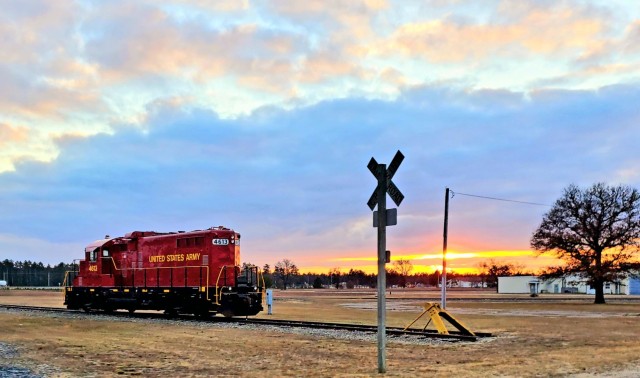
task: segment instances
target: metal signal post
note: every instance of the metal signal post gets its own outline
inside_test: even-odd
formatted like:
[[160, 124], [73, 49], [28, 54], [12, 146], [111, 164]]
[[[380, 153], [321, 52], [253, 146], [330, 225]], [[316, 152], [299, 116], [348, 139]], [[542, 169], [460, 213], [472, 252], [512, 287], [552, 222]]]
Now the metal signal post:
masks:
[[378, 164], [376, 160], [372, 157], [367, 167], [377, 179], [378, 184], [367, 204], [372, 211], [377, 206], [377, 216], [374, 211], [374, 227], [378, 228], [377, 234], [378, 236], [377, 251], [378, 273], [377, 285], [378, 289], [377, 297], [378, 315], [377, 313], [378, 327], [378, 331], [377, 335], [378, 343], [378, 373], [386, 373], [386, 299], [385, 295], [386, 291], [386, 272], [385, 265], [387, 261], [386, 238], [386, 226], [395, 225], [397, 221], [395, 209], [387, 209], [386, 202], [387, 192], [398, 207], [402, 201], [404, 196], [391, 180], [405, 156], [398, 150], [388, 168], [385, 164]]
[[377, 190], [378, 204], [378, 225], [377, 262], [378, 270], [377, 285], [378, 289], [377, 302], [377, 314], [378, 328], [377, 332], [378, 350], [378, 369], [379, 373], [386, 373], [386, 272], [385, 266], [386, 262], [386, 194], [387, 189], [386, 164], [378, 164], [378, 186]]

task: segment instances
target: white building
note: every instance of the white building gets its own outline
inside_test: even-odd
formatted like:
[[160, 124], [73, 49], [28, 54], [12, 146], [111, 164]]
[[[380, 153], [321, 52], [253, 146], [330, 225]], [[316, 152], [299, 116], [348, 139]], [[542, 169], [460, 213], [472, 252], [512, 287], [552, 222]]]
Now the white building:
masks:
[[[595, 294], [595, 290], [588, 285], [585, 278], [574, 276], [562, 278], [543, 280], [536, 276], [528, 275], [530, 276], [520, 276], [498, 277], [498, 293], [511, 294], [567, 293]], [[604, 294], [640, 295], [640, 278], [629, 277], [615, 283], [604, 283]]]
[[528, 275], [530, 276], [518, 276], [498, 277], [498, 293], [503, 294], [520, 294], [531, 293], [529, 294], [539, 293], [539, 286], [541, 282], [537, 276]]

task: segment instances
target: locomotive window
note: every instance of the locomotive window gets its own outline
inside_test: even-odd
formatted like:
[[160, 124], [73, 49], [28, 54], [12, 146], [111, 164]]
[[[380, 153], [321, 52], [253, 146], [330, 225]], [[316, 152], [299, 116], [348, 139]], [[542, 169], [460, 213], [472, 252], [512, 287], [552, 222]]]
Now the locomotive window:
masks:
[[90, 254], [90, 261], [95, 262], [97, 260], [98, 250], [99, 249], [97, 249], [93, 250]]
[[103, 250], [102, 253], [103, 257], [109, 257], [109, 251], [107, 250]]

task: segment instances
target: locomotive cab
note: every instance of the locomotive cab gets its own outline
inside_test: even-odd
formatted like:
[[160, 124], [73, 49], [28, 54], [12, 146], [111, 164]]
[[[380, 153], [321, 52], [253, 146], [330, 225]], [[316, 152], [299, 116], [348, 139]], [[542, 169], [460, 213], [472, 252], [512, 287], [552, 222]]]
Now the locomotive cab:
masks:
[[255, 315], [258, 308], [262, 311], [262, 302], [264, 285], [263, 278], [260, 271], [257, 266], [244, 266], [241, 268], [237, 266], [233, 267], [234, 279], [234, 286], [226, 286], [226, 290], [221, 291], [220, 300], [221, 307], [220, 312], [226, 317]]

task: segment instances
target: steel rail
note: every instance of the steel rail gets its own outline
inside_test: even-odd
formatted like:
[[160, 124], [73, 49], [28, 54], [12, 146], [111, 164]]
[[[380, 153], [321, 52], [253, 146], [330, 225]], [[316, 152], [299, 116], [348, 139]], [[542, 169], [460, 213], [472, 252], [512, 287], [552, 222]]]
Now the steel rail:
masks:
[[68, 312], [72, 311], [65, 308], [51, 307], [32, 306], [22, 305], [0, 304], [0, 308], [19, 310], [37, 311], [50, 312], [61, 312], [63, 313]]
[[[373, 333], [377, 332], [377, 326], [372, 325], [337, 323], [303, 321], [281, 320], [276, 320], [253, 318], [246, 319], [244, 318], [233, 318], [230, 320], [225, 320], [238, 323], [272, 325], [277, 326], [306, 328], [343, 330]], [[476, 341], [480, 338], [493, 336], [489, 333], [476, 333], [476, 336], [465, 335], [457, 331], [449, 331], [449, 334], [440, 334], [433, 330], [411, 329], [406, 329], [399, 327], [390, 327], [386, 326], [386, 333], [390, 335], [399, 336], [409, 335], [414, 336], [455, 340]], [[219, 320], [223, 320], [221, 317]]]

